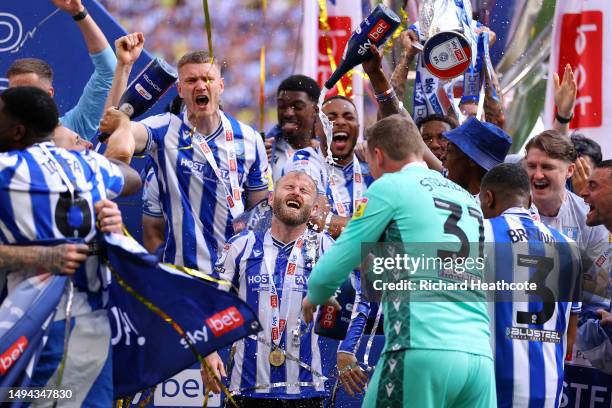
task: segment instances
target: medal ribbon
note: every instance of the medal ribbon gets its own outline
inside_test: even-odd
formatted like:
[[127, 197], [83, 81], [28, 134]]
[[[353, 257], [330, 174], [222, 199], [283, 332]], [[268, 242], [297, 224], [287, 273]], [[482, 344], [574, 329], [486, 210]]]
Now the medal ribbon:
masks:
[[[296, 277], [298, 270], [298, 265], [302, 260], [302, 249], [307, 237], [308, 229], [305, 229], [304, 233], [297, 239], [287, 259], [287, 264], [285, 268], [283, 281], [282, 298], [279, 299], [278, 292], [274, 280], [273, 272], [275, 268], [266, 263], [265, 266], [268, 274], [270, 302], [271, 324], [271, 339], [273, 344], [272, 349], [278, 349], [280, 344], [281, 339], [287, 325], [287, 321], [293, 306], [293, 299]], [[280, 319], [281, 314], [285, 316], [284, 320]]]
[[229, 121], [223, 112], [219, 111], [223, 129], [228, 148], [227, 156], [229, 168], [230, 187], [229, 188], [223, 179], [213, 154], [204, 136], [194, 129], [192, 132], [192, 143], [198, 147], [205, 157], [208, 163], [212, 168], [220, 183], [224, 186], [228, 208], [233, 218], [237, 218], [240, 214], [244, 212], [244, 206], [242, 201], [240, 187], [238, 181], [237, 159], [234, 136], [233, 130]]
[[[336, 167], [330, 164], [329, 181], [329, 186], [336, 211], [338, 216], [344, 217], [348, 217], [349, 215], [344, 207], [336, 181]], [[363, 194], [363, 175], [360, 164], [357, 158], [354, 156], [353, 163], [353, 184], [352, 205], [354, 210], [357, 207], [358, 203], [361, 199]]]

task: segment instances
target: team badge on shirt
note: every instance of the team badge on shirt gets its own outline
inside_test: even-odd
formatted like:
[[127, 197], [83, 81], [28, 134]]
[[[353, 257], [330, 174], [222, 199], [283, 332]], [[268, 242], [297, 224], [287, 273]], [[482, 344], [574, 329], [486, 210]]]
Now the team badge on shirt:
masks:
[[364, 197], [359, 202], [354, 212], [352, 219], [356, 219], [362, 217], [364, 213], [368, 200], [368, 198]]
[[578, 228], [576, 227], [563, 227], [562, 230], [563, 233], [568, 237], [576, 241], [578, 233]]

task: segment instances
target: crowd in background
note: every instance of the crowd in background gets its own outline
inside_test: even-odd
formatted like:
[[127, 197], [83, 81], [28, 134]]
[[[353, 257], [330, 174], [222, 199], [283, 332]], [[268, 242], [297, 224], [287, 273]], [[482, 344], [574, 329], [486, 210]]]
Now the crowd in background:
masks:
[[[213, 30], [213, 52], [223, 58], [228, 68], [224, 73], [225, 82], [232, 85], [226, 88], [223, 97], [223, 105], [242, 121], [254, 125], [258, 122], [259, 79], [260, 75], [260, 48], [266, 45], [266, 80], [265, 85], [266, 105], [273, 106], [275, 102], [275, 92], [281, 80], [294, 72], [298, 63], [297, 54], [301, 48], [297, 43], [301, 37], [301, 25], [302, 9], [298, 0], [268, 2], [265, 21], [262, 21], [261, 1], [244, 1], [238, 11], [234, 2], [214, 2], [214, 12], [210, 13]], [[145, 49], [175, 65], [179, 58], [189, 50], [208, 48], [202, 0], [148, 0], [133, 2], [118, 0], [101, 0], [101, 4], [130, 32], [142, 31], [147, 39]], [[266, 119], [267, 127], [276, 120], [273, 110], [269, 110]]]

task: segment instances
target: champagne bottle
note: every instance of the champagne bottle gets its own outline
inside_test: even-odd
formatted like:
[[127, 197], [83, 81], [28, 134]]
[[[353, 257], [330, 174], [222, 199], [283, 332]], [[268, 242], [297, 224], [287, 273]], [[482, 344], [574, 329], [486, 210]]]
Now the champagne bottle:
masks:
[[390, 9], [383, 4], [379, 4], [366, 19], [362, 21], [352, 34], [345, 48], [342, 60], [337, 68], [331, 76], [325, 83], [325, 88], [331, 89], [341, 77], [354, 67], [360, 64], [372, 56], [372, 52], [370, 49], [373, 44], [379, 47], [392, 35], [401, 23], [401, 19]]
[[[118, 109], [127, 115], [131, 118], [140, 116], [152, 107], [176, 81], [178, 77], [176, 70], [160, 58], [154, 58], [127, 87], [120, 99]], [[110, 136], [104, 133], [99, 135], [98, 139], [101, 143]]]

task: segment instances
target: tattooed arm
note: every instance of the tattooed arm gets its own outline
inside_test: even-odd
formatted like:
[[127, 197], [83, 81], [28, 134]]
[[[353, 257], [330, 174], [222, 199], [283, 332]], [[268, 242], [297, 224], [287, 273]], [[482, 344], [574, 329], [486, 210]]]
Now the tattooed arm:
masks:
[[[375, 45], [371, 45], [373, 57], [365, 61], [362, 65], [364, 70], [368, 75], [375, 93], [380, 94], [385, 92], [391, 88], [382, 67], [382, 57]], [[408, 113], [406, 109], [401, 106], [397, 97], [391, 97], [382, 102], [378, 101], [379, 107], [379, 119], [395, 114], [400, 114], [404, 116], [414, 123], [412, 116]], [[442, 171], [443, 167], [439, 159], [426, 147], [424, 155], [424, 160], [430, 169]]]
[[410, 68], [416, 55], [420, 51], [412, 45], [414, 43], [418, 43], [418, 38], [416, 33], [412, 30], [406, 30], [401, 33], [400, 38], [400, 43], [403, 49], [401, 55], [400, 60], [397, 64], [394, 70], [390, 80], [391, 85], [396, 93], [397, 97], [399, 101], [404, 101], [407, 78]]
[[45, 269], [55, 274], [64, 274], [68, 275], [73, 274], [81, 263], [87, 258], [88, 246], [83, 244], [61, 244], [54, 246], [20, 246], [0, 245], [0, 271], [7, 272], [11, 272], [24, 269], [39, 268]]
[[[372, 57], [362, 63], [364, 71], [368, 76], [375, 94], [381, 94], [393, 90], [382, 68], [382, 54], [375, 45], [372, 45], [370, 49], [372, 52]], [[402, 108], [397, 97], [391, 97], [382, 102], [378, 100], [380, 118], [383, 118], [397, 113], [405, 114], [412, 119], [405, 109]]]

